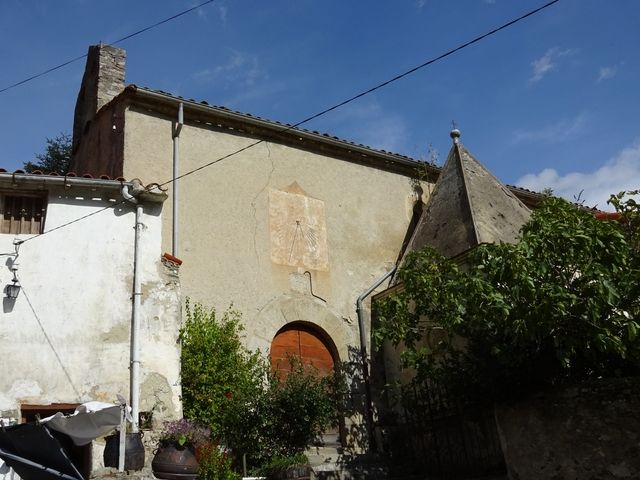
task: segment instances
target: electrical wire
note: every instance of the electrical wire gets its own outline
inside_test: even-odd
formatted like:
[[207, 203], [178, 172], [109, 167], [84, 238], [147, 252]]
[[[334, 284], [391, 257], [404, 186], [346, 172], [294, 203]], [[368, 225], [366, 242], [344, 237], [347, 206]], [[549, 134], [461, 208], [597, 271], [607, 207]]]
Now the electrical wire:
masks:
[[59, 225], [34, 236], [18, 241], [21, 245], [29, 241], [42, 236], [67, 227], [74, 224], [91, 217], [108, 210], [116, 208], [129, 202], [126, 200], [120, 200], [120, 201], [110, 204], [95, 211], [82, 216]]
[[[189, 13], [201, 7], [214, 2], [216, 0], [207, 0], [200, 4], [160, 21], [118, 39], [111, 44], [114, 45], [134, 37]], [[69, 60], [17, 82], [0, 89], [0, 94], [55, 71], [87, 57], [87, 53]]]
[[[276, 133], [284, 133], [300, 126], [365, 96], [437, 62], [480, 41], [524, 20], [559, 2], [561, 0], [553, 0], [477, 37], [445, 52], [410, 69], [336, 104], [310, 116], [294, 124], [281, 129]], [[194, 174], [202, 170], [267, 141], [260, 139], [232, 152], [222, 156], [171, 179], [156, 185], [162, 187], [173, 183], [178, 180]], [[41, 233], [28, 238], [21, 242], [24, 243], [75, 223], [109, 209], [125, 203], [125, 200], [106, 207]]]
[[[458, 46], [444, 53], [374, 86], [332, 106], [310, 116], [292, 125], [286, 127], [278, 131], [279, 134], [287, 132], [348, 104], [418, 71], [476, 43], [529, 17], [559, 2], [561, 0], [553, 0], [496, 28]], [[239, 149], [198, 167], [160, 184], [160, 186], [165, 186], [206, 168], [230, 157], [234, 156], [258, 145], [267, 140], [261, 139]]]
[[32, 313], [46, 341], [50, 347], [55, 357], [64, 373], [72, 388], [76, 394], [78, 399], [82, 397], [75, 385], [69, 371], [65, 365], [51, 338], [47, 332], [40, 317], [37, 313], [30, 298], [21, 281], [21, 290]]

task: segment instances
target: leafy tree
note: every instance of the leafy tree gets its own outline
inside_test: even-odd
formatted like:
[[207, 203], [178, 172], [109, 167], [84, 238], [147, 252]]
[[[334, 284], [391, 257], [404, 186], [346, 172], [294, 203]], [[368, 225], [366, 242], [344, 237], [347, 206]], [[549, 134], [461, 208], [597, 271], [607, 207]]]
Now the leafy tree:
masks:
[[274, 459], [301, 454], [337, 416], [335, 397], [332, 393], [339, 383], [332, 377], [321, 377], [312, 369], [306, 368], [297, 360], [291, 359], [291, 371], [281, 379], [262, 355], [244, 348], [241, 337], [242, 329], [240, 313], [230, 309], [220, 316], [199, 304], [192, 306], [187, 302], [185, 323], [180, 334], [182, 347], [181, 360], [182, 394], [184, 416], [209, 426], [217, 439], [221, 439], [236, 457], [236, 464], [241, 465], [242, 454], [246, 454], [248, 467], [255, 468], [267, 465]]
[[34, 163], [29, 161], [24, 163], [25, 170], [30, 173], [36, 170], [39, 170], [45, 173], [49, 173], [54, 172], [60, 174], [64, 174], [68, 172], [70, 166], [72, 150], [72, 139], [70, 135], [62, 132], [61, 134], [52, 139], [47, 137], [46, 142], [47, 145], [44, 153], [35, 155], [38, 161]]
[[183, 409], [185, 417], [199, 422], [210, 427], [215, 435], [220, 436], [223, 432], [226, 412], [225, 408], [234, 396], [251, 396], [262, 387], [264, 370], [259, 353], [245, 350], [240, 336], [242, 331], [241, 316], [237, 311], [229, 309], [221, 317], [217, 317], [215, 310], [206, 308], [200, 304], [193, 305], [186, 301], [186, 321], [180, 333], [181, 348], [181, 374]]
[[638, 338], [640, 311], [640, 253], [638, 249], [638, 204], [620, 194], [611, 200], [628, 221], [599, 220], [590, 212], [557, 198], [548, 197], [524, 227], [519, 243], [483, 245], [471, 252], [460, 265], [428, 249], [410, 255], [399, 274], [403, 290], [378, 305], [379, 327], [376, 332], [378, 343], [385, 338], [405, 348], [402, 357], [405, 366], [415, 369], [418, 381], [426, 377], [447, 382], [450, 387], [495, 398], [506, 398], [549, 384], [597, 377], [639, 373], [640, 345]]

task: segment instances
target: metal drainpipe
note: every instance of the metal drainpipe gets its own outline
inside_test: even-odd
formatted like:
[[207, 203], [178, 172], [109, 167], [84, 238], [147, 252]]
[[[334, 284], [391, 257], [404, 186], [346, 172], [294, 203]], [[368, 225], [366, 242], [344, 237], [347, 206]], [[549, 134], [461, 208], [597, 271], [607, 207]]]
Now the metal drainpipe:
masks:
[[396, 265], [391, 270], [375, 281], [373, 285], [363, 292], [358, 298], [356, 302], [356, 307], [360, 338], [360, 351], [362, 359], [363, 380], [365, 391], [365, 410], [367, 429], [370, 444], [370, 448], [375, 446], [375, 439], [373, 429], [373, 419], [372, 396], [369, 375], [369, 367], [367, 351], [363, 301], [367, 297], [386, 280], [391, 277], [396, 270]]
[[178, 248], [178, 195], [178, 182], [179, 146], [179, 138], [183, 124], [183, 104], [181, 101], [179, 104], [178, 116], [178, 120], [172, 135], [173, 139], [173, 177], [172, 186], [173, 190], [172, 201], [172, 255], [177, 256], [179, 255]]
[[132, 433], [138, 433], [139, 429], [140, 366], [139, 351], [139, 322], [141, 299], [142, 294], [141, 290], [140, 269], [140, 238], [142, 226], [142, 221], [143, 207], [141, 202], [129, 193], [126, 186], [122, 188], [122, 194], [125, 199], [136, 206], [135, 221], [135, 228], [133, 278], [133, 297], [130, 354], [130, 401], [132, 420]]

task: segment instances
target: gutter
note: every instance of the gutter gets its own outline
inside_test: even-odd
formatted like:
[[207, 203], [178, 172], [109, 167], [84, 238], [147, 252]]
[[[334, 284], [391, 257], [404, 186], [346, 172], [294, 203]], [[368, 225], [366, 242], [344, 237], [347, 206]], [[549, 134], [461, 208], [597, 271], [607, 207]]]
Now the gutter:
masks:
[[71, 187], [101, 189], [106, 190], [121, 191], [123, 186], [131, 187], [133, 183], [122, 180], [114, 180], [94, 179], [79, 177], [48, 175], [20, 173], [0, 173], [0, 186], [7, 184], [9, 188], [15, 189], [26, 186], [38, 189], [43, 189], [47, 187], [56, 187], [73, 188]]
[[363, 301], [386, 280], [390, 278], [395, 273], [397, 266], [394, 267], [377, 280], [357, 298], [356, 304], [356, 308], [360, 338], [360, 350], [362, 365], [363, 379], [365, 390], [365, 414], [370, 447], [375, 445], [375, 439], [373, 429], [374, 420], [373, 418], [372, 397], [369, 373], [369, 360], [366, 345], [366, 336]]
[[167, 198], [167, 194], [154, 187], [144, 187], [139, 180], [135, 179], [130, 184], [122, 187], [121, 193], [125, 200], [135, 205], [135, 228], [133, 274], [133, 294], [130, 351], [130, 401], [132, 421], [132, 433], [139, 433], [140, 373], [139, 332], [141, 298], [142, 294], [140, 272], [140, 258], [141, 252], [140, 239], [143, 226], [142, 220], [143, 210], [143, 201], [150, 203], [162, 203]]
[[135, 233], [134, 246], [133, 277], [133, 297], [131, 330], [130, 351], [130, 400], [132, 419], [132, 433], [138, 433], [139, 429], [139, 406], [140, 384], [139, 371], [140, 367], [139, 350], [139, 316], [142, 296], [140, 274], [140, 238], [142, 227], [142, 221], [143, 207], [141, 202], [134, 196], [130, 194], [127, 187], [122, 187], [122, 196], [129, 202], [135, 205]]
[[178, 217], [179, 213], [179, 187], [178, 183], [180, 150], [179, 145], [179, 139], [182, 128], [184, 124], [183, 107], [183, 103], [179, 102], [178, 118], [172, 133], [173, 145], [173, 166], [172, 187], [173, 191], [172, 200], [172, 256], [179, 257], [178, 246], [178, 233], [179, 221]]

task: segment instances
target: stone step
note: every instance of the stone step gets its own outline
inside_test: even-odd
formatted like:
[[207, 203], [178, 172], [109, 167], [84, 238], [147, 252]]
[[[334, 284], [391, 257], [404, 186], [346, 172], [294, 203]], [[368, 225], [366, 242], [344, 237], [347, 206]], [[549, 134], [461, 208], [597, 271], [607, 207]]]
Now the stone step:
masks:
[[340, 458], [342, 452], [341, 448], [330, 446], [321, 446], [317, 447], [312, 447], [305, 452], [305, 454], [309, 460], [309, 462], [312, 467], [337, 462]]

